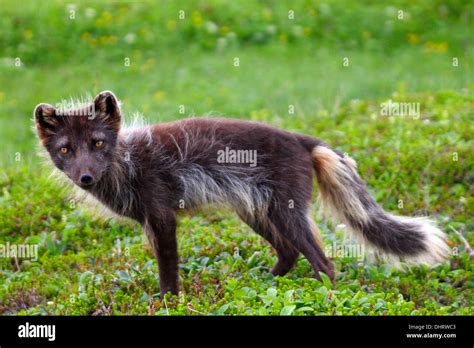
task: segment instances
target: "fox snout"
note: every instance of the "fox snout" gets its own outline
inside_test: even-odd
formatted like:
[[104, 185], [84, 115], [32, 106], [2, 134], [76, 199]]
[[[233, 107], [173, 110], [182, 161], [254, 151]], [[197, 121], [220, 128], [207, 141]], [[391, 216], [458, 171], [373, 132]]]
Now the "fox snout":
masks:
[[89, 184], [93, 183], [94, 179], [89, 173], [86, 173], [81, 175], [80, 180], [81, 184], [85, 185], [89, 185]]
[[93, 168], [74, 168], [72, 171], [71, 176], [70, 176], [74, 183], [82, 188], [87, 188], [92, 186], [98, 182], [100, 178], [100, 175], [93, 170]]
[[79, 181], [81, 186], [88, 186], [92, 185], [95, 181], [94, 177], [89, 173], [85, 172], [87, 173], [81, 174]]

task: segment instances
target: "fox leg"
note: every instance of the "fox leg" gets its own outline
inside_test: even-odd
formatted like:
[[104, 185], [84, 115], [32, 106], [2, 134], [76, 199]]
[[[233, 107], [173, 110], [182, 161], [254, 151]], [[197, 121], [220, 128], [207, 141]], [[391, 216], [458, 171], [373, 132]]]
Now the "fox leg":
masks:
[[173, 211], [162, 212], [158, 215], [148, 216], [145, 222], [144, 227], [154, 252], [156, 258], [158, 262], [160, 281], [160, 292], [162, 296], [168, 292], [174, 294], [178, 294], [179, 290], [178, 255], [176, 233], [176, 219]]
[[275, 227], [267, 217], [259, 219], [255, 217], [248, 217], [244, 214], [239, 214], [240, 218], [245, 222], [258, 234], [265, 238], [272, 246], [277, 251], [278, 259], [271, 271], [271, 273], [276, 276], [282, 276], [288, 273], [296, 264], [299, 254], [299, 252], [280, 234], [276, 231]]
[[306, 213], [293, 210], [289, 211], [285, 207], [269, 212], [269, 217], [276, 228], [298, 251], [302, 253], [309, 262], [316, 274], [316, 278], [320, 280], [319, 271], [328, 275], [334, 283], [335, 275], [334, 267], [332, 263], [327, 257], [321, 247], [315, 234], [314, 227]]

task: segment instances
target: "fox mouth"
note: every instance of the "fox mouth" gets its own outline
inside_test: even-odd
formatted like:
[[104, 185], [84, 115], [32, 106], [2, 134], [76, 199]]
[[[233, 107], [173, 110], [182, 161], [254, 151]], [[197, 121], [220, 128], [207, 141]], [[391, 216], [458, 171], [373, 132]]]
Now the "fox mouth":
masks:
[[89, 182], [84, 182], [80, 180], [74, 181], [76, 185], [85, 190], [89, 190], [93, 188], [98, 185], [98, 183], [102, 181], [104, 177], [104, 175], [103, 175], [105, 171], [99, 173], [99, 176], [94, 175], [95, 179], [93, 179]]
[[79, 187], [86, 190], [90, 189], [95, 186], [96, 183], [94, 182], [90, 182], [92, 183], [86, 183], [88, 184], [82, 183], [76, 183]]

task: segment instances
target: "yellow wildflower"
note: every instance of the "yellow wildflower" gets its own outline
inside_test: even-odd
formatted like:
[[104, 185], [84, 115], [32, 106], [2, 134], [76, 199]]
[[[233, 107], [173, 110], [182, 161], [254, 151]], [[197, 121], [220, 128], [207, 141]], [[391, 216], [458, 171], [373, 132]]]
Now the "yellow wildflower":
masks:
[[201, 15], [198, 11], [194, 11], [192, 14], [192, 18], [193, 24], [197, 27], [201, 27], [203, 23], [203, 19]]
[[107, 11], [103, 12], [102, 17], [105, 19], [103, 20], [107, 23], [110, 23], [112, 21], [112, 17], [113, 18], [111, 13]]
[[31, 29], [27, 29], [23, 32], [23, 36], [26, 37], [24, 38], [28, 40], [32, 38], [33, 36], [33, 31]]
[[169, 20], [167, 23], [167, 28], [172, 31], [176, 30], [177, 24], [176, 20]]
[[221, 34], [225, 35], [225, 34], [229, 33], [230, 30], [229, 27], [225, 26], [222, 26], [220, 29]]
[[160, 90], [156, 92], [153, 96], [153, 97], [156, 101], [160, 101], [164, 98], [166, 93], [163, 91]]
[[113, 17], [111, 13], [107, 11], [104, 11], [101, 15], [101, 16], [96, 19], [95, 24], [98, 27], [102, 27], [112, 22]]
[[424, 46], [427, 51], [430, 52], [437, 52], [439, 53], [446, 52], [448, 48], [448, 46], [446, 42], [442, 42], [438, 43], [430, 41], [427, 41]]
[[262, 12], [262, 16], [265, 21], [270, 21], [272, 19], [273, 15], [271, 9], [267, 8], [264, 8]]
[[419, 43], [419, 38], [417, 34], [412, 33], [408, 33], [406, 37], [407, 37], [407, 41], [412, 44], [416, 44]]
[[437, 51], [440, 52], [446, 52], [448, 48], [448, 46], [446, 42], [442, 42], [437, 45]]

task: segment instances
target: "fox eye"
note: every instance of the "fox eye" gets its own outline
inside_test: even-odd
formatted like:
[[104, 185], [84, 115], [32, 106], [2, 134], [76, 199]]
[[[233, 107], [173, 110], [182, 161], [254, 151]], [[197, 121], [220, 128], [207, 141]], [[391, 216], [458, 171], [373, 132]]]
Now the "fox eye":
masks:
[[61, 146], [60, 151], [62, 154], [67, 154], [69, 150], [68, 149], [67, 147], [62, 147]]
[[95, 142], [95, 147], [97, 148], [101, 148], [103, 146], [104, 142], [101, 140]]

